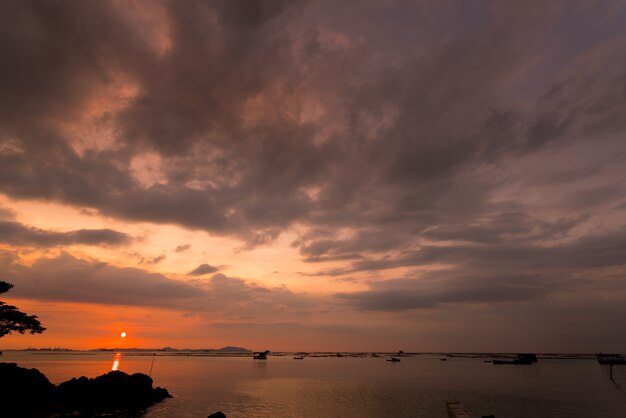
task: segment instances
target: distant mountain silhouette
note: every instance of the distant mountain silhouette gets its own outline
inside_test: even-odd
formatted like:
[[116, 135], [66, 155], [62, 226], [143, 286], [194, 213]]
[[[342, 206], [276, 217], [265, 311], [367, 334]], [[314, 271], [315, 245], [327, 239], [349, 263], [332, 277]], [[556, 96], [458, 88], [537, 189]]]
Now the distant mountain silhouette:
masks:
[[252, 351], [242, 347], [230, 346], [226, 346], [216, 350], [214, 351], [223, 352], [252, 352]]

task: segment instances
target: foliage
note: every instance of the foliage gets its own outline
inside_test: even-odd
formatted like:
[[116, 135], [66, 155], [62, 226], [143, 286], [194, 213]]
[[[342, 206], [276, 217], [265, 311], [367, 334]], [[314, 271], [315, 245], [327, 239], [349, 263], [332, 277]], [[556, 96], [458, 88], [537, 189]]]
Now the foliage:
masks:
[[[35, 315], [28, 315], [22, 312], [15, 306], [8, 305], [4, 302], [0, 301], [0, 338], [13, 332], [17, 332], [23, 334], [28, 331], [31, 334], [42, 333], [45, 329]], [[12, 284], [0, 281], [0, 294], [5, 293], [10, 290], [13, 286]]]

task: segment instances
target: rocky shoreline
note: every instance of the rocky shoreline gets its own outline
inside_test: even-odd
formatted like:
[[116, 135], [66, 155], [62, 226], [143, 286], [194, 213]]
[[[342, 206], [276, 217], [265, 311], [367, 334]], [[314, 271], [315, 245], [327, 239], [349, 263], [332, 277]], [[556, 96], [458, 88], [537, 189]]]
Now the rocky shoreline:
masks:
[[59, 418], [64, 416], [87, 417], [115, 412], [117, 416], [123, 415], [132, 416], [138, 414], [158, 402], [171, 396], [166, 389], [152, 386], [153, 382], [149, 376], [139, 373], [130, 375], [120, 371], [113, 371], [94, 378], [81, 377], [71, 379], [58, 385], [52, 384], [40, 370], [19, 367], [16, 363], [0, 363], [0, 401], [3, 413], [16, 418], [39, 418], [55, 416]]

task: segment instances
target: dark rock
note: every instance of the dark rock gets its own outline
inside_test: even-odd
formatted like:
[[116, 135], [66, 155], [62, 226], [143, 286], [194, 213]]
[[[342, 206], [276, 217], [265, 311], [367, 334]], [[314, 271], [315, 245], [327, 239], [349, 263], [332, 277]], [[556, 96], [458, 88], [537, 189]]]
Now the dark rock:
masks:
[[58, 399], [65, 405], [76, 410], [84, 411], [139, 410], [145, 409], [155, 403], [171, 396], [165, 389], [152, 387], [153, 380], [147, 375], [138, 373], [130, 375], [120, 371], [113, 371], [90, 380], [83, 377], [58, 384], [57, 393]]
[[223, 412], [219, 411], [216, 412], [208, 416], [207, 418], [226, 418], [226, 416]]
[[35, 416], [44, 416], [46, 411], [51, 408], [54, 397], [54, 386], [41, 372], [36, 369], [29, 369], [18, 367], [16, 363], [0, 363], [0, 411], [2, 416], [20, 417]]
[[63, 413], [80, 412], [88, 416], [97, 412], [126, 411], [139, 411], [144, 410], [153, 404], [171, 396], [166, 389], [152, 387], [153, 381], [148, 375], [138, 373], [131, 375], [118, 371], [110, 372], [92, 379], [84, 377], [74, 378], [55, 386], [38, 370], [21, 368], [14, 363], [0, 363], [0, 415], [14, 417], [43, 417]]

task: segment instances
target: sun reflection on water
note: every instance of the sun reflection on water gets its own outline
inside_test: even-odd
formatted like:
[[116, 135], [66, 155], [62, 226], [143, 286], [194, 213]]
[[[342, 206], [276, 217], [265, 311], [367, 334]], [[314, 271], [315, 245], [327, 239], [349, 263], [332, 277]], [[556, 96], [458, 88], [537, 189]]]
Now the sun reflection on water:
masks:
[[112, 371], [116, 371], [119, 370], [119, 367], [121, 359], [121, 353], [117, 352], [118, 353], [115, 353], [113, 364], [111, 369]]

